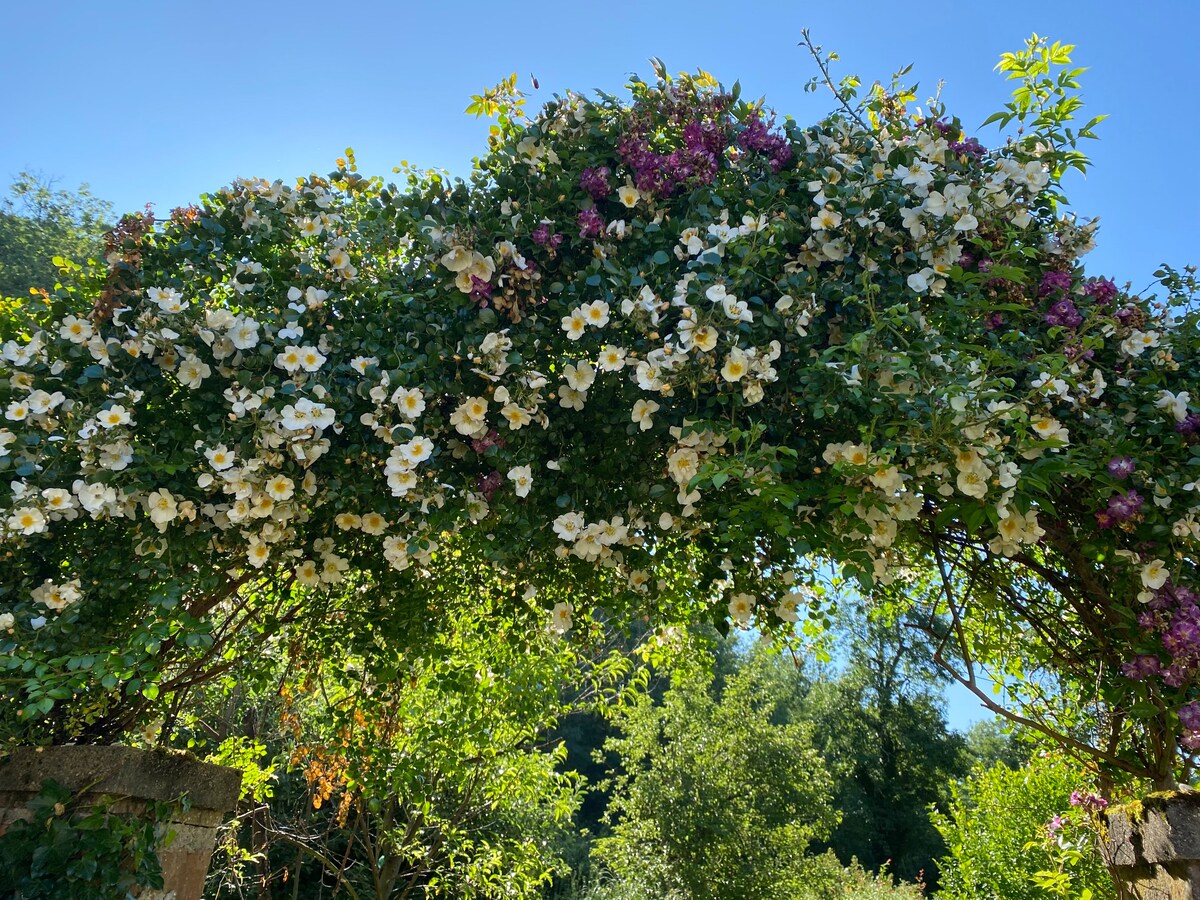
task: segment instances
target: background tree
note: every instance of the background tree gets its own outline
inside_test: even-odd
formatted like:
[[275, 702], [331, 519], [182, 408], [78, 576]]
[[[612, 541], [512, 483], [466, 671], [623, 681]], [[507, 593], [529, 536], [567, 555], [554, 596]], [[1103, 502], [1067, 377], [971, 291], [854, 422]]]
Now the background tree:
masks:
[[1017, 729], [1011, 728], [993, 720], [984, 720], [974, 724], [965, 734], [966, 751], [973, 764], [988, 769], [997, 763], [1003, 763], [1013, 770], [1019, 770], [1029, 762], [1033, 749], [1032, 738]]
[[659, 704], [644, 696], [618, 719], [622, 734], [605, 745], [621, 755], [623, 771], [616, 776], [609, 813], [614, 822], [612, 835], [597, 842], [596, 854], [635, 894], [640, 891], [649, 897], [697, 900], [761, 900], [796, 896], [812, 863], [805, 856], [811, 842], [827, 837], [838, 818], [832, 806], [832, 782], [813, 744], [811, 727], [803, 724], [775, 724], [779, 703], [747, 669], [734, 675], [717, 698], [709, 671], [693, 670], [681, 674]]
[[103, 249], [102, 234], [110, 228], [114, 218], [112, 204], [93, 195], [86, 183], [74, 190], [58, 189], [55, 180], [42, 174], [25, 171], [19, 174], [8, 188], [8, 196], [0, 200], [0, 297], [26, 299], [31, 288], [53, 289], [58, 276], [58, 267], [51, 261], [55, 255], [80, 264], [92, 257], [98, 257]]
[[839, 673], [818, 678], [803, 695], [794, 715], [812, 724], [817, 744], [835, 780], [835, 806], [843, 815], [827, 844], [844, 864], [856, 859], [873, 872], [886, 865], [904, 882], [923, 877], [936, 886], [936, 861], [944, 852], [944, 844], [929, 820], [928, 806], [948, 799], [948, 783], [967, 774], [969, 764], [963, 737], [947, 729], [941, 688], [944, 678], [933, 663], [921, 635], [886, 615], [869, 615], [859, 603], [844, 604], [835, 621], [847, 661]]

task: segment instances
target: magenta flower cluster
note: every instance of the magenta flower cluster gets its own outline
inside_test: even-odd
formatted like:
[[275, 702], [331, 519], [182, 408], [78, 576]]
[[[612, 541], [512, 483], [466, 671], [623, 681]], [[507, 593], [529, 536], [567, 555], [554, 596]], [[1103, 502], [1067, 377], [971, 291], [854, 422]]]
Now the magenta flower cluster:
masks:
[[490, 503], [495, 494], [504, 483], [504, 476], [498, 471], [493, 471], [485, 475], [479, 475], [476, 479], [476, 486], [486, 502]]
[[[1068, 296], [1072, 290], [1072, 275], [1069, 271], [1059, 270], [1050, 270], [1043, 274], [1039, 287], [1039, 297], [1052, 298], [1052, 303], [1045, 315], [1045, 322], [1050, 325], [1062, 326], [1072, 329], [1078, 328], [1083, 322], [1083, 316], [1075, 302]], [[1111, 279], [1097, 278], [1088, 280], [1082, 287], [1082, 296], [1098, 307], [1105, 307], [1113, 305], [1119, 293], [1115, 284]], [[1118, 320], [1123, 320], [1122, 310], [1116, 313]], [[982, 263], [980, 269], [984, 271]]]
[[1109, 804], [1108, 800], [1097, 793], [1090, 791], [1079, 791], [1077, 790], [1072, 792], [1069, 802], [1071, 806], [1079, 807], [1091, 812], [1100, 812], [1107, 808]]
[[1139, 514], [1144, 506], [1145, 500], [1136, 490], [1132, 490], [1110, 497], [1106, 509], [1095, 512], [1095, 517], [1100, 528], [1105, 529], [1118, 525], [1131, 519]]
[[1183, 743], [1189, 749], [1200, 749], [1200, 701], [1193, 701], [1178, 709], [1178, 715], [1185, 732]]
[[496, 429], [490, 429], [485, 436], [473, 439], [472, 442], [472, 448], [476, 454], [482, 454], [494, 447], [504, 448], [507, 443]]
[[1114, 478], [1118, 480], [1123, 480], [1133, 474], [1136, 468], [1135, 461], [1129, 456], [1121, 456], [1110, 459], [1106, 467], [1109, 474]]
[[[961, 129], [954, 124], [943, 119], [931, 121], [943, 138], [949, 139], [949, 150], [956, 155], [968, 155], [978, 159], [982, 158], [987, 152], [985, 147], [974, 137], [970, 137], [963, 140], [951, 139], [961, 134]], [[929, 124], [930, 120], [925, 120], [925, 124]]]
[[[667, 120], [667, 126], [644, 110], [632, 117], [617, 146], [620, 157], [631, 171], [634, 184], [639, 191], [662, 197], [669, 197], [686, 185], [711, 184], [722, 166], [726, 164], [732, 146], [764, 156], [773, 172], [778, 172], [795, 157], [788, 139], [774, 129], [774, 119], [765, 120], [760, 112], [749, 115], [735, 138], [729, 120], [729, 110], [732, 100], [728, 95], [718, 95], [697, 106], [694, 101], [685, 103], [671, 97], [665, 98], [655, 111]], [[663, 145], [662, 136], [666, 132], [680, 135], [682, 146]]]
[[492, 284], [487, 280], [471, 275], [471, 290], [469, 294], [470, 299], [485, 308], [488, 304], [488, 299], [491, 295], [492, 291]]
[[1085, 348], [1079, 345], [1069, 345], [1064, 348], [1064, 353], [1070, 361], [1089, 360], [1093, 358], [1095, 354], [1094, 350], [1090, 348]]
[[1064, 298], [1053, 303], [1045, 315], [1044, 319], [1047, 324], [1054, 326], [1063, 326], [1074, 330], [1082, 323], [1083, 318], [1077, 308], [1071, 300]]
[[555, 249], [562, 243], [564, 236], [559, 233], [552, 233], [549, 223], [543, 222], [537, 225], [532, 231], [531, 236], [533, 243], [539, 246]]
[[778, 172], [793, 159], [793, 152], [790, 144], [784, 136], [772, 130], [774, 126], [774, 114], [769, 122], [763, 119], [762, 115], [757, 111], [748, 117], [744, 127], [737, 137], [737, 142], [742, 148], [760, 153], [766, 157], [772, 172]]
[[689, 183], [711, 184], [718, 171], [718, 157], [706, 145], [706, 138], [711, 133], [701, 128], [691, 130], [690, 137], [685, 129], [685, 147], [666, 153], [655, 152], [645, 138], [635, 134], [625, 135], [617, 146], [622, 158], [632, 171], [634, 183], [638, 190], [665, 197], [671, 195], [682, 185]]
[[1140, 655], [1122, 664], [1122, 674], [1131, 679], [1139, 681], [1144, 680], [1150, 676], [1159, 674], [1162, 670], [1161, 660], [1155, 655]]
[[1039, 289], [1039, 296], [1046, 297], [1056, 293], [1060, 295], [1066, 294], [1071, 290], [1072, 280], [1070, 272], [1059, 270], [1051, 270], [1043, 273]]
[[1088, 281], [1084, 286], [1084, 294], [1092, 299], [1095, 304], [1103, 306], [1111, 305], [1115, 300], [1118, 294], [1117, 286], [1111, 279], [1097, 278]]
[[605, 166], [586, 168], [580, 173], [579, 180], [580, 187], [596, 200], [602, 199], [608, 195], [611, 189], [608, 177], [611, 171]]
[[723, 127], [712, 121], [693, 120], [685, 125], [682, 134], [685, 147], [691, 153], [705, 153], [715, 159], [722, 155], [727, 145], [727, 136]]
[[[1069, 802], [1071, 806], [1093, 814], [1104, 811], [1109, 805], [1109, 801], [1096, 792], [1075, 790], [1070, 795]], [[1048, 838], [1053, 840], [1057, 838], [1064, 827], [1071, 825], [1074, 821], [1070, 815], [1061, 815], [1055, 814], [1045, 826], [1045, 830]]]
[[1175, 430], [1179, 433], [1185, 435], [1191, 435], [1200, 430], [1200, 414], [1196, 413], [1191, 413], [1183, 421], [1176, 423]]
[[580, 212], [578, 219], [580, 231], [580, 237], [584, 239], [594, 239], [603, 234], [606, 224], [599, 212], [593, 207]]
[[1055, 815], [1045, 826], [1048, 837], [1054, 838], [1067, 822], [1068, 820], [1060, 815]]
[[1083, 323], [1083, 318], [1073, 301], [1066, 296], [1070, 292], [1072, 284], [1072, 273], [1062, 270], [1050, 270], [1043, 274], [1039, 288], [1039, 297], [1058, 297], [1052, 303], [1044, 317], [1046, 324], [1074, 329]]
[[975, 137], [969, 137], [962, 141], [954, 141], [950, 142], [949, 147], [952, 153], [959, 155], [968, 155], [980, 159], [987, 153], [986, 149]]
[[[1172, 688], [1184, 687], [1200, 670], [1200, 597], [1191, 589], [1169, 581], [1156, 591], [1144, 611], [1138, 617], [1138, 624], [1146, 632], [1159, 637], [1163, 649], [1170, 659], [1165, 665], [1159, 654], [1142, 654], [1123, 664], [1122, 673], [1127, 677], [1139, 681], [1154, 676], [1160, 677], [1165, 685]], [[1200, 750], [1200, 701], [1190, 701], [1177, 711], [1184, 731], [1182, 742], [1187, 749]]]

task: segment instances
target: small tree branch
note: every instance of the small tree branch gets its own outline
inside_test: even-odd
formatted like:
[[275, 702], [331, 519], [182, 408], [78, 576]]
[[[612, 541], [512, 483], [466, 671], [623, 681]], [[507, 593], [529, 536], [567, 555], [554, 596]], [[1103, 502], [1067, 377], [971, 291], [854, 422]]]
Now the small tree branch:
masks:
[[847, 99], [833, 82], [828, 66], [828, 60], [821, 55], [822, 48], [813, 43], [808, 28], [801, 30], [803, 40], [801, 45], [805, 46], [815, 61], [821, 73], [823, 82], [833, 94], [847, 114], [865, 131], [871, 131], [867, 124], [863, 120], [858, 111], [851, 106]]

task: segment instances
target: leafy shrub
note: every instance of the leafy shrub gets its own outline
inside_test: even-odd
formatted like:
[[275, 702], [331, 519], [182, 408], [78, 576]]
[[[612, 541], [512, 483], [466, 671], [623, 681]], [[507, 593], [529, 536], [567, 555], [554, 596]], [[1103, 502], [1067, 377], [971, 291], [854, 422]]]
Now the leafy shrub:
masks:
[[[818, 856], [804, 857], [800, 862], [804, 870], [804, 885], [797, 894], [784, 894], [790, 900], [919, 900], [924, 896], [921, 887], [915, 883], [895, 885], [886, 869], [875, 876], [856, 862], [844, 867], [831, 851]], [[650, 891], [645, 886], [618, 880], [600, 880], [591, 882], [566, 896], [564, 900], [663, 900], [663, 896]], [[687, 894], [673, 894], [670, 896], [684, 898]]]
[[52, 780], [46, 780], [40, 793], [27, 804], [33, 819], [13, 822], [0, 836], [0, 897], [18, 896], [25, 900], [111, 900], [125, 897], [138, 888], [163, 888], [163, 877], [157, 851], [161, 841], [168, 845], [173, 833], [163, 834], [158, 823], [169, 815], [173, 805], [166, 803], [149, 804], [144, 814], [135, 818], [112, 813], [112, 800], [83, 805], [71, 790]]
[[[1075, 765], [1057, 756], [1034, 756], [1025, 768], [1017, 771], [1000, 762], [987, 769], [978, 766], [968, 780], [954, 787], [952, 800], [946, 813], [934, 811], [933, 820], [949, 846], [949, 856], [942, 860], [940, 900], [1044, 900], [1047, 896], [1035, 877], [1040, 873], [1058, 873], [1060, 885], [1081, 894], [1088, 889], [1096, 899], [1115, 897], [1114, 887], [1096, 849], [1093, 834], [1084, 825], [1081, 812], [1065, 813], [1070, 795], [1086, 780]], [[1065, 825], [1052, 834], [1048, 827], [1060, 815]]]
[[811, 859], [812, 871], [812, 883], [794, 900], [919, 900], [924, 896], [921, 884], [916, 882], [895, 884], [886, 864], [878, 874], [873, 874], [855, 861], [844, 867], [832, 852]]

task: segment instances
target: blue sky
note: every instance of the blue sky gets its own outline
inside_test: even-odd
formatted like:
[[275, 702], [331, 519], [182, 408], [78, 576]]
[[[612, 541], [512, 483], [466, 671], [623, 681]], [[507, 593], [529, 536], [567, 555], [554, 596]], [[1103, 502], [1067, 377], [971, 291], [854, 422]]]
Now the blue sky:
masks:
[[[1142, 287], [1159, 262], [1195, 262], [1193, 235], [1200, 220], [1200, 181], [1188, 164], [1200, 138], [1195, 95], [1200, 14], [1194, 0], [1154, 0], [1145, 3], [928, 0], [918, 4], [872, 2], [612, 2], [440, 2], [229, 0], [46, 0], [7, 4], [0, 81], [6, 88], [0, 124], [0, 179], [32, 167], [71, 185], [84, 181], [123, 211], [151, 202], [163, 213], [239, 176], [290, 177], [329, 170], [346, 145], [355, 147], [363, 173], [387, 173], [402, 159], [463, 173], [483, 146], [487, 123], [462, 115], [469, 96], [514, 71], [539, 78], [542, 99], [563, 88], [619, 90], [631, 72], [649, 73], [648, 58], [661, 57], [672, 70], [704, 68], [803, 122], [825, 113], [831, 100], [801, 90], [815, 69], [798, 43], [803, 26], [869, 83], [910, 62], [924, 98], [944, 79], [944, 98], [970, 129], [1006, 101], [1010, 87], [991, 69], [1002, 50], [1016, 49], [1032, 31], [1078, 45], [1076, 60], [1090, 68], [1084, 82], [1087, 113], [1110, 113], [1090, 149], [1097, 169], [1070, 184], [1069, 196], [1081, 214], [1102, 216], [1101, 242], [1089, 266]], [[978, 133], [985, 145], [998, 139], [991, 127]]]
[[[649, 57], [661, 57], [672, 71], [703, 68], [803, 123], [817, 118], [833, 104], [829, 95], [802, 92], [816, 68], [799, 43], [801, 27], [842, 57], [839, 73], [858, 72], [868, 84], [911, 62], [922, 100], [944, 79], [943, 100], [985, 146], [999, 142], [996, 129], [973, 130], [1007, 100], [1011, 86], [991, 70], [1002, 51], [1018, 49], [1032, 31], [1078, 45], [1074, 60], [1084, 67], [1085, 114], [1110, 113], [1088, 150], [1097, 166], [1087, 178], [1073, 177], [1066, 190], [1081, 216], [1101, 216], [1099, 247], [1088, 260], [1089, 268], [1141, 288], [1159, 263], [1200, 263], [1195, 238], [1200, 222], [1200, 181], [1193, 166], [1200, 135], [1195, 89], [1200, 61], [1200, 4], [1187, 0], [1069, 2], [938, 0], [921, 2], [627, 2], [415, 2], [272, 0], [45, 0], [4, 7], [5, 51], [0, 57], [0, 180], [32, 168], [72, 186], [84, 181], [123, 212], [152, 202], [162, 214], [240, 176], [286, 177], [329, 171], [345, 147], [354, 146], [362, 173], [387, 175], [402, 160], [464, 174], [485, 145], [487, 122], [462, 115], [470, 96], [515, 71], [527, 90], [533, 74], [541, 84], [531, 103], [565, 89], [619, 91], [630, 73], [650, 74]], [[952, 722], [961, 725], [975, 717], [963, 699], [951, 699]]]

